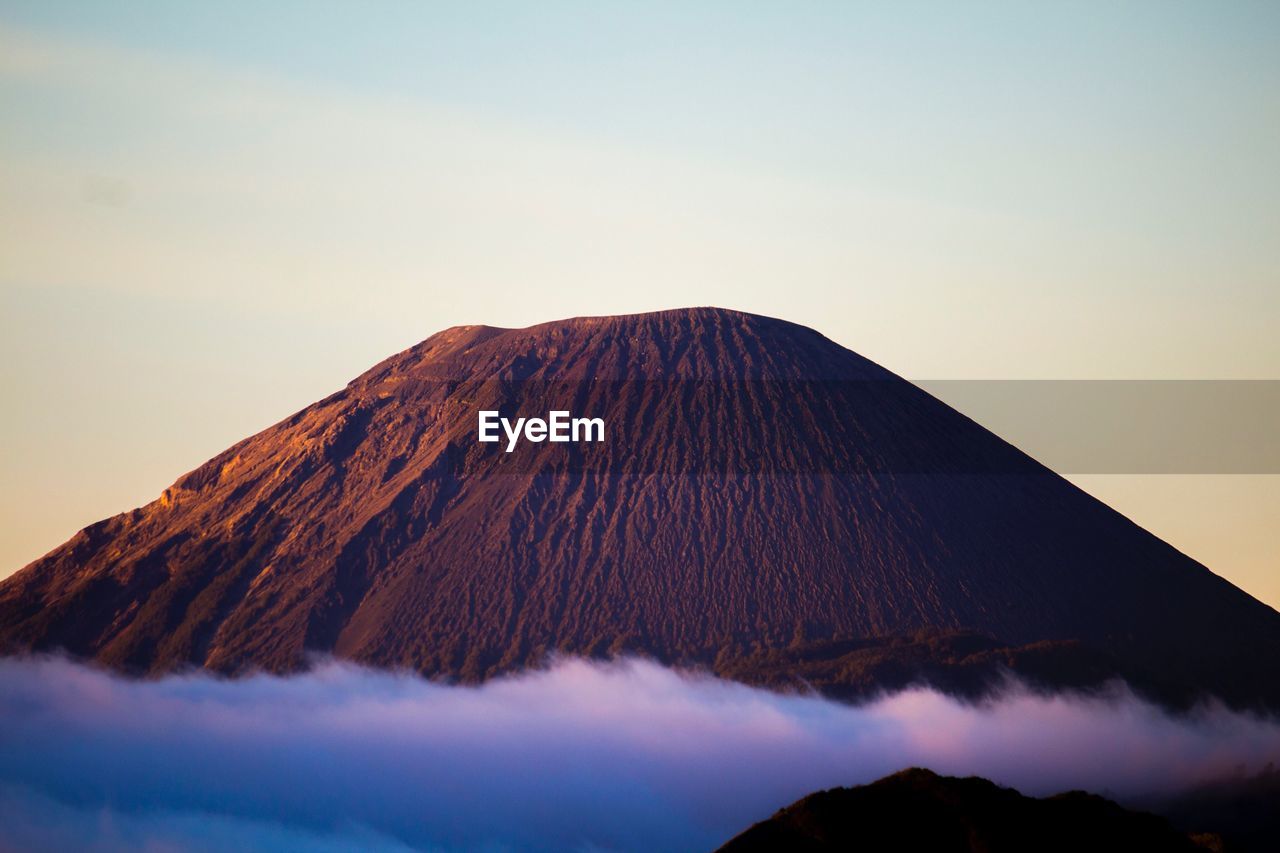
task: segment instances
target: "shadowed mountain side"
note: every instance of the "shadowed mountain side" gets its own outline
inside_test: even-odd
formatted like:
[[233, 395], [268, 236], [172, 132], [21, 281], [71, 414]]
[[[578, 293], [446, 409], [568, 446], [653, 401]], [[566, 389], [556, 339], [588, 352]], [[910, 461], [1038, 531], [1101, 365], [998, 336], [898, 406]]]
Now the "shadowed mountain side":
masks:
[[1125, 809], [1101, 797], [1076, 791], [1042, 799], [1030, 798], [980, 778], [941, 777], [925, 769], [909, 769], [864, 786], [834, 789], [809, 795], [756, 824], [720, 848], [722, 853], [858, 851], [868, 853], [924, 849], [933, 853], [1075, 853], [1079, 851], [1175, 853], [1223, 849], [1215, 836], [1186, 836], [1157, 816]]
[[1185, 708], [1194, 703], [1196, 692], [1178, 684], [1148, 680], [1145, 673], [1126, 667], [1115, 658], [1074, 641], [1042, 641], [1014, 647], [975, 633], [921, 630], [913, 635], [841, 641], [793, 642], [789, 647], [718, 658], [713, 668], [720, 677], [785, 691], [813, 689], [828, 697], [852, 701], [867, 700], [884, 691], [890, 692], [925, 684], [951, 696], [975, 701], [1006, 688], [1009, 675], [1014, 672], [1023, 686], [1048, 694], [1062, 690], [1089, 692], [1114, 679], [1124, 679], [1140, 693], [1167, 706]]
[[[127, 671], [160, 672], [192, 664], [223, 672], [296, 669], [313, 652], [473, 681], [540, 662], [552, 651], [594, 656], [631, 651], [764, 684], [805, 678], [843, 696], [920, 677], [948, 681], [949, 660], [1016, 669], [1028, 663], [1067, 685], [1118, 673], [1177, 698], [1210, 691], [1236, 704], [1280, 706], [1280, 616], [909, 383], [802, 326], [733, 311], [690, 309], [620, 317], [582, 318], [515, 330], [468, 326], [446, 330], [378, 365], [331, 396], [231, 448], [177, 481], [156, 502], [89, 527], [0, 585], [0, 648], [10, 651], [61, 649]], [[543, 417], [551, 405], [607, 422], [605, 441], [594, 444], [521, 444], [512, 452], [476, 440], [478, 410]]]
[[1227, 850], [1233, 853], [1272, 853], [1280, 849], [1280, 770], [1270, 765], [1257, 775], [1223, 779], [1202, 784], [1172, 797], [1147, 798], [1133, 803], [1138, 807], [1166, 817], [1177, 827], [1190, 832], [1209, 831], [1221, 837]]

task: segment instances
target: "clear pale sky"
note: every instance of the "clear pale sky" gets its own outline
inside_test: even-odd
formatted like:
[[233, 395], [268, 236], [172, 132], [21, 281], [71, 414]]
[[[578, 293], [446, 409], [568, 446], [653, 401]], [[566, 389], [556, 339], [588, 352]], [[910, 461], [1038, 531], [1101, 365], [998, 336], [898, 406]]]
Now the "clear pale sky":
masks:
[[[519, 325], [558, 318], [710, 303], [805, 323], [902, 375], [915, 378], [1280, 378], [1280, 5], [1273, 2], [855, 3], [68, 3], [0, 1], [0, 519], [0, 577], [55, 546], [87, 523], [143, 503], [214, 453], [332, 391], [375, 362], [451, 324]], [[1075, 481], [1273, 606], [1280, 605], [1280, 476], [1076, 476]]]

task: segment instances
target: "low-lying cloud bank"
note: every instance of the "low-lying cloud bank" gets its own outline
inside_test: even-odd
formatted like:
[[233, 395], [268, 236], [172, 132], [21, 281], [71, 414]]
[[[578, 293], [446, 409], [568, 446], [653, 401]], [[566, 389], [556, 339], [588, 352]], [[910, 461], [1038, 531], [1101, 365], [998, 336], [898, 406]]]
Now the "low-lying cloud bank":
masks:
[[784, 696], [708, 678], [692, 678], [641, 660], [603, 665], [570, 659], [544, 671], [473, 687], [456, 687], [335, 663], [289, 679], [263, 676], [231, 681], [190, 674], [151, 682], [122, 679], [62, 660], [0, 660], [0, 849], [388, 849], [709, 850], [798, 796], [820, 788], [866, 782], [907, 766], [926, 766], [945, 774], [980, 774], [1036, 795], [1077, 787], [1122, 796], [1164, 792], [1280, 758], [1280, 724], [1214, 707], [1172, 718], [1119, 687], [1095, 698], [1045, 698], [1013, 687], [1000, 699], [976, 708], [920, 688], [856, 708], [808, 696]]

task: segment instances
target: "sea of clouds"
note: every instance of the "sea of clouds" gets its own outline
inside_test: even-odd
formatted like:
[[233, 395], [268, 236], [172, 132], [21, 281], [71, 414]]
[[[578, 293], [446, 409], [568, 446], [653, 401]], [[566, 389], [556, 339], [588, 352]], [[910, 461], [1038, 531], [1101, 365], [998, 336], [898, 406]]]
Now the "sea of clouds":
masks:
[[979, 705], [961, 703], [927, 689], [913, 689], [857, 707], [803, 695], [781, 695], [632, 660], [605, 664], [566, 659], [547, 669], [471, 687], [440, 685], [415, 677], [328, 662], [303, 675], [225, 680], [201, 674], [133, 681], [59, 659], [0, 660], [0, 849], [608, 850], [707, 850], [800, 796], [821, 788], [867, 782], [907, 766], [925, 766], [949, 775], [979, 774], [1038, 796], [1079, 787], [1120, 797], [1175, 791], [1203, 780], [1257, 769], [1280, 757], [1280, 723], [1211, 706], [1174, 717], [1134, 697], [1121, 685], [1090, 697], [1045, 697], [1011, 685], [999, 698]]

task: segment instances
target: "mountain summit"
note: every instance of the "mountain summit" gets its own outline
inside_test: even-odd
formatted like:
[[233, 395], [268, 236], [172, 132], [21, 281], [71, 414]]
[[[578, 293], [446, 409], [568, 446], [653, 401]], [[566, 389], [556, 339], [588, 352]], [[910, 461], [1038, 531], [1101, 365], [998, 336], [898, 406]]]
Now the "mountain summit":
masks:
[[[515, 330], [470, 325], [448, 329], [374, 367], [338, 392], [224, 451], [141, 508], [96, 523], [0, 585], [0, 650], [61, 650], [127, 671], [159, 672], [192, 665], [223, 672], [293, 670], [318, 651], [378, 666], [408, 667], [431, 676], [477, 680], [539, 663], [549, 654], [643, 654], [760, 684], [812, 683], [839, 696], [923, 679], [960, 692], [980, 689], [1006, 667], [1056, 686], [1092, 684], [1116, 674], [1180, 702], [1211, 692], [1235, 704], [1280, 707], [1280, 616], [919, 389], [806, 327], [743, 313], [709, 308], [566, 320]], [[479, 442], [481, 411], [531, 419], [559, 410], [604, 422], [604, 439], [595, 443]]]

